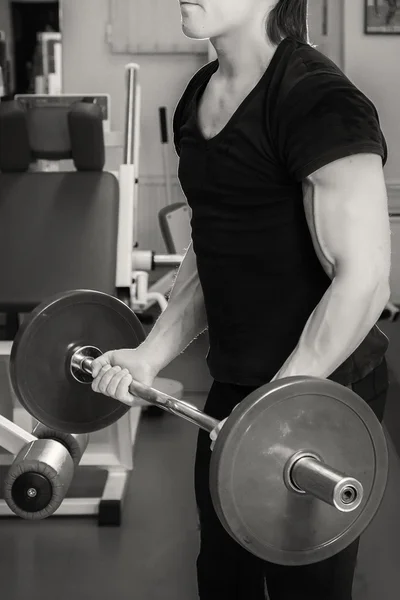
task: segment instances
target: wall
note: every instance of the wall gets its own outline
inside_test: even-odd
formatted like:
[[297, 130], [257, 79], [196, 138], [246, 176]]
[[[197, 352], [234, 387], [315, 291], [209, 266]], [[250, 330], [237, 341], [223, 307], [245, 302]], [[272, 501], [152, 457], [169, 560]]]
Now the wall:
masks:
[[395, 184], [400, 182], [400, 122], [398, 109], [400, 94], [400, 37], [396, 35], [364, 35], [364, 0], [345, 0], [345, 8], [344, 21], [345, 25], [344, 50], [344, 67], [347, 75], [375, 104], [379, 113], [382, 127], [389, 146], [389, 159], [385, 170], [388, 183]]
[[[64, 68], [63, 78], [65, 92], [109, 92], [112, 98], [112, 127], [120, 131], [124, 126], [125, 90], [124, 66], [129, 62], [137, 62], [141, 67], [140, 77], [142, 86], [142, 118], [140, 168], [141, 175], [146, 176], [162, 175], [163, 167], [158, 120], [158, 106], [167, 106], [170, 118], [182, 91], [189, 78], [206, 61], [197, 56], [183, 55], [128, 55], [112, 54], [106, 41], [106, 27], [108, 20], [108, 0], [62, 0], [62, 17]], [[171, 146], [169, 158], [172, 173], [176, 173], [177, 160]]]
[[317, 45], [317, 49], [331, 58], [337, 65], [342, 66], [343, 62], [342, 47], [343, 49], [343, 29], [342, 24], [343, 20], [342, 9], [342, 0], [329, 0], [327, 6], [328, 10], [327, 19], [327, 33], [325, 34], [323, 30], [323, 15], [324, 5], [322, 0], [309, 0], [309, 31], [311, 42]]

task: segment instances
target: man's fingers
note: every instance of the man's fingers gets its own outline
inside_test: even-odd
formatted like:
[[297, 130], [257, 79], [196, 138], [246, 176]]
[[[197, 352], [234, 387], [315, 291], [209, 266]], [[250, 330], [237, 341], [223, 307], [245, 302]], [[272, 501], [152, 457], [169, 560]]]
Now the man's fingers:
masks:
[[105, 394], [107, 387], [113, 376], [121, 368], [112, 368], [110, 364], [105, 364], [101, 369], [97, 376], [93, 381], [92, 386], [93, 391], [98, 393]]
[[121, 373], [121, 377], [120, 379], [114, 395], [112, 396], [117, 400], [123, 402], [129, 402], [133, 406], [138, 406], [139, 404], [135, 402], [135, 397], [131, 394], [130, 390], [130, 386], [132, 382], [132, 377], [128, 370], [124, 369]]
[[120, 369], [115, 372], [108, 385], [106, 391], [107, 395], [113, 398], [120, 399], [117, 396], [117, 392], [120, 386], [122, 381], [126, 378], [124, 388], [124, 393], [130, 385], [126, 386], [126, 382], [129, 380], [130, 374], [125, 370]]
[[107, 353], [94, 360], [92, 363], [92, 374], [94, 379], [97, 378], [102, 368], [106, 366], [106, 365], [110, 365], [109, 356], [109, 354]]

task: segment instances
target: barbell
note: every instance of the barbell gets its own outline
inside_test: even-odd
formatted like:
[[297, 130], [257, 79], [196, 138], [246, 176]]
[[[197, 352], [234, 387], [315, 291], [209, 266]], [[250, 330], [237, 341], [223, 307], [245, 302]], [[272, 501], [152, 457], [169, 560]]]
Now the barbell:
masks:
[[[214, 507], [222, 524], [230, 535], [247, 550], [264, 560], [284, 565], [305, 565], [327, 559], [347, 547], [367, 528], [380, 506], [386, 486], [388, 469], [388, 453], [383, 429], [369, 406], [351, 390], [332, 381], [309, 377], [292, 377], [270, 383], [251, 393], [229, 416], [217, 438], [211, 460], [209, 484]], [[136, 348], [146, 337], [135, 314], [122, 302], [101, 292], [77, 290], [58, 295], [36, 308], [18, 332], [13, 345], [10, 361], [11, 380], [16, 394], [26, 410], [44, 425], [58, 431], [80, 434], [95, 431], [115, 423], [131, 406], [95, 393], [91, 388], [93, 361], [104, 352], [120, 348]], [[131, 394], [184, 419], [211, 433], [219, 422], [192, 405], [134, 381], [130, 387]]]

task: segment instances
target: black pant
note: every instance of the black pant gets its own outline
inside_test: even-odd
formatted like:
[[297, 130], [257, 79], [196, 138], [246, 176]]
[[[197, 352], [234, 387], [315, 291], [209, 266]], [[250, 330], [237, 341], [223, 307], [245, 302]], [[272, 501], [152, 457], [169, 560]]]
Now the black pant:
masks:
[[[209, 466], [211, 454], [209, 434], [202, 430], [199, 432], [195, 468], [195, 488], [200, 524], [200, 552], [197, 562], [198, 583], [200, 600], [262, 600], [266, 599], [265, 586], [267, 584], [270, 600], [351, 600], [354, 574], [357, 560], [359, 540], [340, 553], [329, 559], [316, 564], [298, 567], [288, 567], [265, 562], [251, 554], [232, 539], [220, 523], [213, 507], [209, 489]], [[364, 379], [352, 385], [352, 389], [368, 403], [381, 422], [383, 417], [388, 386], [388, 374], [386, 360]], [[235, 406], [250, 393], [253, 389], [214, 382], [210, 391], [204, 411], [217, 419], [225, 419]]]

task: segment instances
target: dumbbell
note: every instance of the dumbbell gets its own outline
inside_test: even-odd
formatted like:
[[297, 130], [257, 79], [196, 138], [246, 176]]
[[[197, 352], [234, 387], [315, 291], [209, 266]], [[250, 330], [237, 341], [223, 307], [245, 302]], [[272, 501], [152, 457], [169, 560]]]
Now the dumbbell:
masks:
[[[210, 465], [210, 489], [215, 509], [224, 527], [237, 542], [257, 556], [267, 561], [289, 565], [309, 564], [329, 558], [349, 545], [365, 530], [378, 510], [386, 487], [388, 464], [387, 446], [382, 427], [367, 404], [351, 390], [331, 381], [307, 377], [295, 377], [272, 382], [251, 393], [229, 416], [216, 441]], [[37, 419], [57, 431], [85, 433], [103, 428], [119, 419], [130, 407], [130, 403], [122, 403], [95, 393], [91, 390], [93, 360], [108, 350], [138, 346], [144, 339], [143, 329], [132, 311], [120, 301], [100, 292], [74, 291], [58, 295], [36, 309], [20, 330], [13, 345], [10, 364], [13, 387], [23, 406]], [[159, 408], [185, 419], [210, 432], [218, 425], [218, 421], [191, 405], [134, 381], [131, 387], [132, 394]]]

